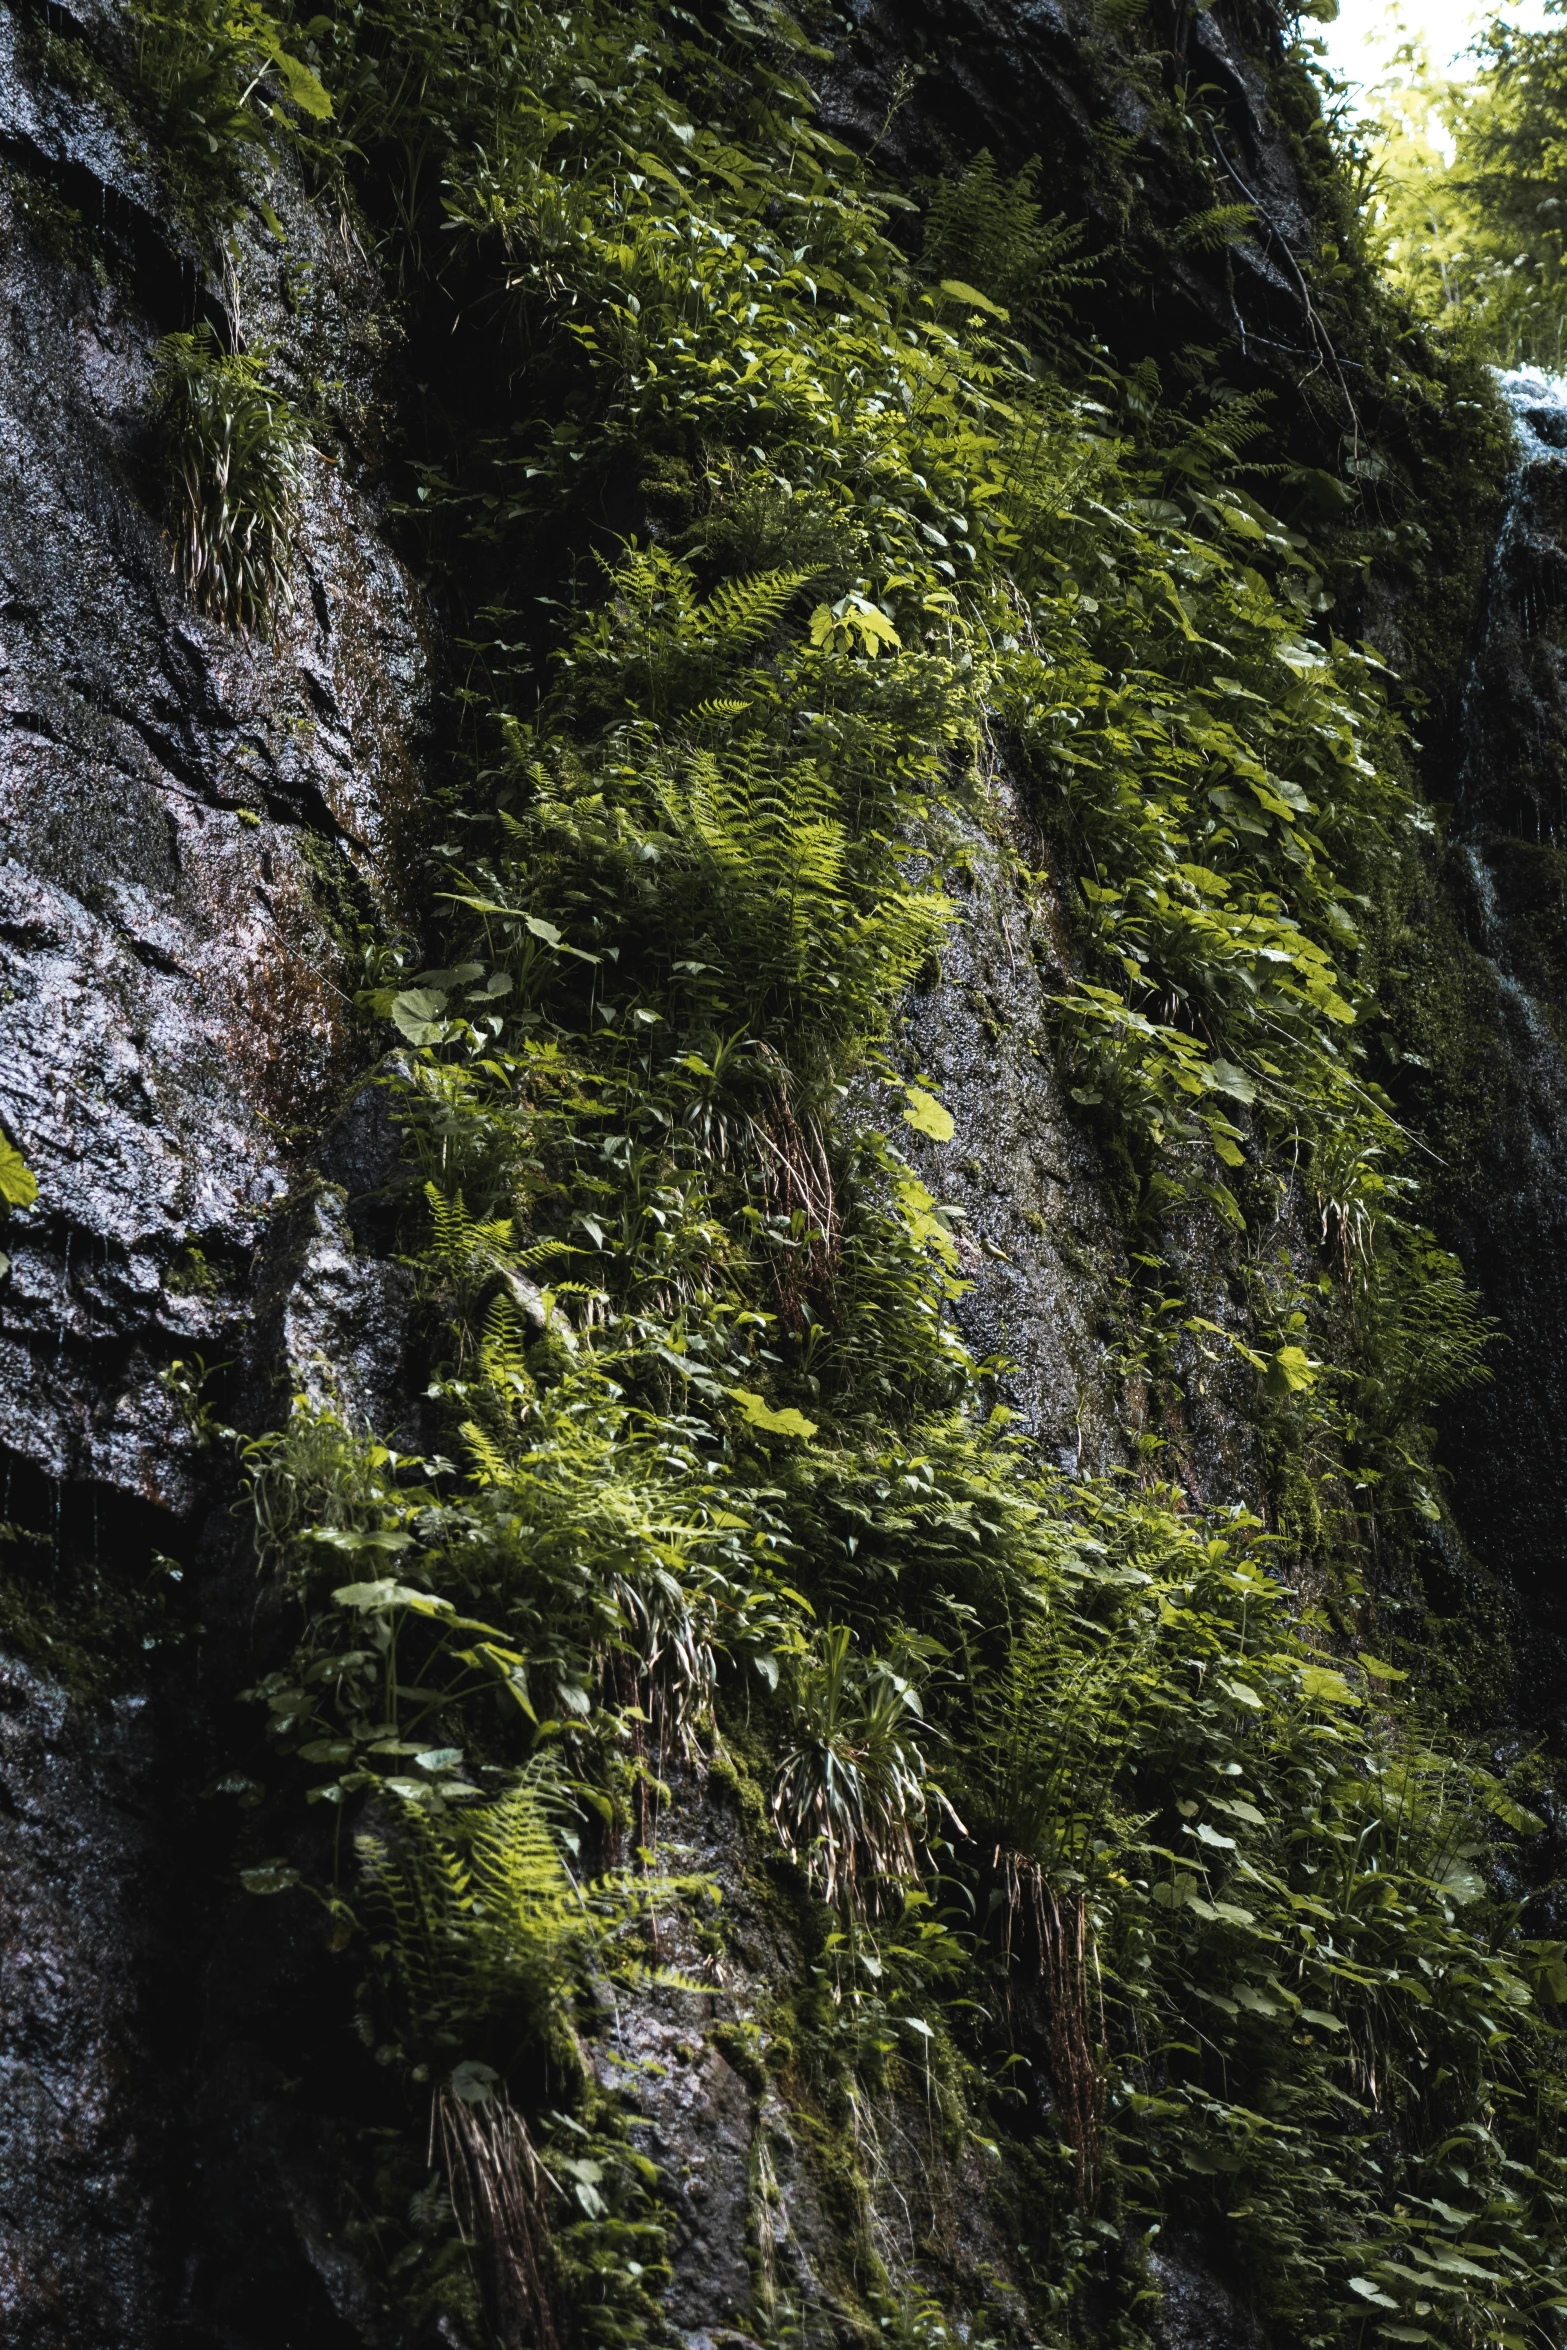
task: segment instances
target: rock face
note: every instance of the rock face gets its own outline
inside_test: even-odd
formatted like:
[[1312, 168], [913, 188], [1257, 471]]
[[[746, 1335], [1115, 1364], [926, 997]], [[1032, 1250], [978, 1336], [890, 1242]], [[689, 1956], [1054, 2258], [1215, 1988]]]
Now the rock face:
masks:
[[[1161, 132], [1154, 89], [1119, 69], [1089, 18], [1055, 0], [852, 0], [844, 12], [851, 29], [823, 82], [824, 120], [904, 180], [939, 176], [984, 147], [1010, 172], [1036, 159], [1044, 210], [1085, 225], [1089, 248], [1105, 244], [1118, 253], [1098, 325], [1123, 362], [1191, 340], [1236, 339], [1241, 368], [1292, 387], [1291, 364], [1335, 368], [1294, 255], [1310, 242], [1311, 214], [1295, 155], [1256, 60], [1279, 37], [1272, 16], [1241, 6], [1175, 10], [1168, 63], [1174, 77], [1202, 87], [1212, 114], [1221, 181], [1217, 194], [1194, 174], [1188, 152]], [[1227, 268], [1204, 267], [1197, 251], [1143, 250], [1131, 215], [1134, 186], [1146, 219], [1168, 226], [1219, 201], [1248, 204], [1261, 228], [1231, 248]], [[1135, 183], [1115, 159], [1131, 145], [1139, 150]], [[1095, 292], [1086, 288], [1080, 315], [1095, 318]]]
[[1561, 618], [1567, 599], [1567, 404], [1559, 384], [1526, 371], [1500, 379], [1516, 421], [1516, 458], [1463, 703], [1462, 750], [1449, 837], [1453, 884], [1473, 962], [1470, 1013], [1485, 1064], [1484, 1141], [1461, 1203], [1465, 1263], [1505, 1332], [1491, 1385], [1466, 1398], [1453, 1415], [1446, 1450], [1457, 1477], [1458, 1515], [1481, 1561], [1511, 1589], [1528, 1630], [1518, 1702], [1530, 1727], [1560, 1732], [1567, 1717], [1567, 1613], [1559, 1573], [1567, 1532], [1567, 1372], [1560, 1339], [1567, 1312], [1567, 1012], [1567, 648]]
[[[55, 1478], [94, 1479], [178, 1510], [191, 1498], [179, 1420], [157, 1384], [162, 1362], [212, 1340], [239, 1300], [267, 1206], [287, 1190], [300, 1143], [318, 1131], [359, 1047], [349, 1034], [345, 954], [355, 916], [398, 907], [397, 831], [418, 797], [413, 758], [425, 679], [422, 620], [408, 579], [383, 543], [348, 450], [310, 456], [293, 587], [275, 639], [234, 637], [191, 611], [170, 574], [149, 425], [157, 337], [189, 323], [201, 289], [194, 263], [90, 106], [53, 104], [14, 16], [0, 23], [0, 135], [8, 152], [4, 388], [0, 395], [0, 907], [8, 1049], [0, 1063], [0, 1118], [25, 1141], [42, 1186], [39, 1210], [15, 1231], [0, 1369], [0, 1438]], [[250, 331], [289, 327], [299, 369], [349, 373], [354, 355], [333, 350], [331, 321], [288, 321], [267, 276], [334, 271], [342, 305], [374, 315], [377, 292], [366, 274], [357, 285], [311, 208], [297, 203], [290, 246], [244, 254], [257, 286], [237, 280]], [[100, 232], [78, 204], [85, 183], [99, 193]], [[149, 307], [152, 280], [179, 307]], [[161, 268], [146, 266], [148, 241], [162, 238]]]
[[[405, 1287], [360, 1207], [396, 1164], [372, 1088], [338, 1113], [367, 1050], [350, 1017], [356, 923], [403, 926], [429, 664], [427, 621], [383, 527], [376, 491], [390, 339], [380, 288], [349, 237], [286, 183], [268, 189], [287, 242], [245, 212], [232, 274], [213, 281], [125, 106], [125, 29], [111, 6], [0, 15], [0, 902], [0, 1121], [39, 1175], [39, 1202], [5, 1229], [12, 1270], [0, 1286], [0, 1648], [18, 1651], [0, 1670], [0, 2332], [20, 2349], [326, 2350], [386, 2338], [363, 2277], [342, 2246], [335, 2084], [347, 2022], [306, 1924], [224, 1901], [229, 1833], [206, 1794], [232, 1754], [254, 1602], [225, 1517], [200, 1534], [209, 1501], [176, 1366], [233, 1359], [253, 1418], [288, 1372], [385, 1430], [408, 1412]], [[1050, 906], [1016, 884], [1003, 845], [1021, 819], [1001, 792], [992, 840], [975, 835], [965, 916], [940, 981], [910, 1007], [908, 1066], [941, 1082], [965, 1141], [926, 1152], [931, 1183], [966, 1211], [967, 1335], [1014, 1360], [1013, 1406], [1059, 1458], [1102, 1466], [1113, 1450], [1104, 1301], [1121, 1269], [1111, 1204], [1047, 1043]], [[747, 2035], [751, 1994], [808, 1963], [800, 1938], [745, 1873], [737, 1822], [717, 1791], [691, 1791], [672, 1830], [735, 1908], [744, 1958], [708, 2045], [690, 1999], [671, 1993], [605, 2036], [602, 2062], [648, 2076], [646, 2139], [677, 2201], [671, 2320], [698, 2346], [804, 2295], [829, 2308], [844, 2249], [819, 2167]], [[288, 606], [271, 636], [232, 636], [194, 612], [171, 574], [151, 419], [158, 338], [201, 319], [260, 344], [314, 430]], [[969, 4], [892, 13], [867, 0], [827, 96], [861, 145], [888, 113], [887, 153], [911, 173], [986, 141], [1013, 166], [1050, 139], [1054, 169], [1087, 185], [1101, 97], [1054, 8]], [[908, 2113], [871, 2149], [878, 2253], [906, 2266], [918, 2242], [963, 2276], [1006, 2275], [982, 2180], [936, 2174], [928, 2117]], [[1260, 84], [1210, 16], [1189, 33], [1232, 111], [1235, 154], [1287, 231], [1301, 211], [1280, 145], [1265, 143]], [[1258, 332], [1295, 333], [1296, 287], [1266, 242], [1242, 253], [1239, 297]], [[1188, 306], [1213, 328], [1213, 286], [1193, 272]], [[898, 99], [909, 59], [932, 70]]]
[[[177, 2284], [186, 2129], [169, 2121], [195, 2048], [204, 1964], [187, 1841], [202, 1639], [160, 1554], [190, 1552], [199, 1483], [190, 1426], [164, 1378], [170, 1362], [231, 1354], [255, 1303], [257, 1249], [364, 1052], [351, 1018], [355, 921], [402, 922], [402, 846], [418, 801], [429, 631], [414, 588], [379, 525], [374, 473], [382, 297], [353, 244], [287, 186], [271, 190], [288, 242], [248, 220], [229, 285], [210, 284], [119, 94], [124, 30], [111, 12], [0, 13], [0, 1118], [38, 1175], [38, 1204], [6, 1227], [11, 1272], [0, 1286], [0, 1514], [9, 1640], [27, 1628], [33, 1661], [0, 1667], [0, 2335], [15, 2345], [150, 2345], [165, 2338]], [[232, 636], [193, 612], [171, 574], [150, 414], [158, 337], [207, 316], [233, 329], [235, 307], [287, 386], [337, 385], [308, 464], [291, 591], [273, 638]], [[273, 1248], [260, 1346], [309, 1355], [335, 1311], [352, 1323], [359, 1358], [374, 1351], [376, 1316], [353, 1291], [353, 1243], [329, 1195]]]

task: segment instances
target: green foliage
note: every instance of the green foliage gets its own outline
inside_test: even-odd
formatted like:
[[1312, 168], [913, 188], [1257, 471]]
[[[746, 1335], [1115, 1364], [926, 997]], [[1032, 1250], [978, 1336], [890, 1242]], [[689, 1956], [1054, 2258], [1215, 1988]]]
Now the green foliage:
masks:
[[216, 190], [232, 204], [235, 169], [246, 156], [260, 164], [279, 143], [319, 155], [324, 152], [307, 126], [327, 124], [333, 104], [316, 71], [299, 53], [300, 35], [286, 41], [284, 23], [255, 0], [173, 0], [166, 7], [137, 6], [133, 12], [139, 36], [137, 63], [144, 89], [153, 101], [164, 145], [192, 176], [207, 209]]
[[290, 600], [289, 542], [297, 511], [304, 435], [282, 395], [266, 386], [261, 356], [223, 353], [210, 327], [202, 325], [192, 333], [166, 335], [158, 347], [156, 409], [169, 485], [175, 569], [198, 606], [230, 628], [255, 629]]
[[919, 1873], [918, 1853], [927, 1810], [924, 1760], [918, 1738], [920, 1707], [915, 1683], [889, 1659], [857, 1660], [849, 1626], [828, 1625], [816, 1650], [793, 1660], [790, 1675], [791, 1725], [772, 1800], [773, 1816], [786, 1851], [802, 1855], [828, 1903], [878, 1901], [878, 1886], [914, 1883]]
[[402, 2045], [415, 2061], [464, 2044], [464, 2033], [481, 2032], [500, 2013], [510, 2020], [513, 2034], [548, 2024], [567, 1953], [587, 1936], [589, 1913], [574, 1893], [547, 1809], [550, 1782], [534, 1766], [494, 1800], [453, 1812], [450, 1827], [436, 1827], [420, 1798], [396, 1799], [395, 1825], [388, 1834], [363, 1831], [357, 1841], [365, 1911], [373, 1938], [385, 1944], [385, 1973], [392, 1986]]
[[1400, 43], [1358, 133], [1374, 172], [1376, 224], [1388, 271], [1430, 317], [1471, 339], [1486, 357], [1506, 367], [1532, 364], [1559, 371], [1567, 345], [1567, 215], [1560, 189], [1563, 157], [1567, 154], [1567, 29], [1555, 21], [1528, 32], [1497, 17], [1476, 38], [1478, 70], [1460, 81], [1434, 72], [1425, 42], [1418, 34]]
[[[404, 1458], [308, 1404], [250, 1454], [263, 1565], [301, 1607], [297, 1654], [257, 1689], [304, 1799], [367, 1813], [361, 1880], [376, 1991], [428, 2072], [487, 2033], [485, 2063], [560, 2134], [602, 2122], [581, 2080], [557, 2090], [551, 2033], [589, 2025], [574, 1971], [605, 1937], [569, 1889], [545, 1790], [569, 1790], [586, 1841], [649, 1849], [667, 1759], [698, 1764], [749, 1693], [784, 1849], [833, 1906], [799, 2013], [802, 2069], [851, 2111], [912, 2088], [1044, 2186], [1029, 2231], [1042, 2306], [1136, 2305], [1129, 2237], [1161, 2213], [1233, 2246], [1267, 2308], [1312, 2344], [1361, 2342], [1368, 2309], [1424, 2340], [1548, 2324], [1564, 2261], [1554, 2139], [1561, 2073], [1548, 2013], [1561, 1964], [1486, 1887], [1489, 1840], [1528, 1828], [1492, 1777], [1394, 1696], [1394, 1669], [1343, 1644], [1371, 1614], [1360, 1551], [1429, 1480], [1429, 1403], [1475, 1373], [1484, 1336], [1454, 1268], [1419, 1225], [1400, 1131], [1365, 1062], [1364, 917], [1416, 830], [1374, 662], [1334, 636], [1315, 550], [1254, 495], [1262, 416], [1194, 359], [1186, 398], [1055, 339], [1072, 244], [988, 158], [933, 203], [922, 275], [886, 234], [894, 204], [815, 124], [789, 18], [726, 8], [721, 40], [661, 6], [485, 7], [457, 22], [439, 0], [372, 0], [314, 26], [347, 170], [379, 209], [410, 296], [492, 383], [526, 381], [506, 424], [456, 428], [429, 453], [415, 501], [464, 652], [465, 757], [444, 881], [449, 963], [368, 989], [423, 1203], [409, 1230], [430, 1330], [439, 1450]], [[1043, 830], [1069, 933], [1056, 989], [1077, 1096], [1120, 1157], [1130, 1229], [1157, 1251], [1178, 1217], [1225, 1233], [1244, 1314], [1223, 1328], [1155, 1278], [1128, 1299], [1127, 1369], [1171, 1408], [1210, 1355], [1246, 1389], [1287, 1541], [1147, 1475], [1088, 1480], [1052, 1475], [1012, 1433], [957, 1332], [959, 1235], [900, 1143], [952, 1133], [889, 1057], [900, 1001], [955, 919], [941, 880], [954, 809], [980, 814], [1000, 755]], [[646, 2183], [612, 2202], [601, 2131], [570, 2237], [589, 2339], [622, 2340]], [[1262, 1561], [1333, 1581], [1337, 1631]]]
[[1013, 178], [1002, 177], [988, 151], [981, 151], [963, 172], [943, 178], [931, 189], [925, 217], [921, 261], [922, 274], [954, 302], [985, 308], [989, 302], [1003, 305], [1013, 326], [1034, 340], [1065, 322], [1074, 296], [1091, 280], [1088, 264], [1077, 255], [1082, 230], [1065, 220], [1042, 221], [1038, 199], [1039, 163], [1037, 157]]
[[1561, 2084], [1533, 2072], [1551, 2031], [1542, 2016], [1566, 1985], [1559, 1944], [1521, 1940], [1486, 1894], [1485, 1863], [1494, 1818], [1525, 1834], [1537, 1825], [1483, 1768], [1429, 1742], [1429, 1730], [1389, 1693], [1404, 1676], [1373, 1656], [1344, 1659], [1266, 1570], [1263, 1530], [1241, 1512], [1219, 1533], [1180, 1520], [1158, 1489], [1094, 1505], [1056, 1534], [1055, 1570], [1037, 1590], [1023, 1636], [979, 1685], [980, 1734], [951, 1781], [977, 1845], [991, 1850], [991, 1923], [1018, 1974], [1040, 1976], [1048, 1953], [1041, 1890], [1077, 1886], [1091, 1914], [1111, 2018], [1109, 2164], [1130, 2212], [1227, 2212], [1238, 2258], [1268, 2307], [1310, 2341], [1329, 2342], [1357, 2322], [1368, 2276], [1386, 2311], [1445, 2340], [1443, 2309], [1484, 2331], [1550, 2320], [1567, 2181], [1557, 2151]]
[[4, 1136], [0, 1134], [0, 1214], [12, 1208], [27, 1208], [36, 1201], [38, 1190], [36, 1178], [18, 1151]]

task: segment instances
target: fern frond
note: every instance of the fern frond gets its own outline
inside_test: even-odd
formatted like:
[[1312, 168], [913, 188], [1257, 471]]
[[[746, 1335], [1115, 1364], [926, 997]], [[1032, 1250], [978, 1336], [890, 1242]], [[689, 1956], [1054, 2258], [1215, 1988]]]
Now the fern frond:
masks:
[[813, 569], [777, 569], [757, 573], [725, 583], [691, 616], [696, 627], [713, 638], [724, 651], [735, 651], [758, 642], [776, 628], [793, 596], [817, 574]]
[[1243, 242], [1257, 227], [1256, 215], [1248, 204], [1232, 204], [1214, 207], [1189, 216], [1176, 230], [1172, 240], [1178, 249], [1210, 252]]
[[492, 1299], [487, 1309], [479, 1345], [479, 1365], [482, 1378], [509, 1404], [530, 1400], [536, 1390], [526, 1365], [525, 1336], [521, 1317], [512, 1299], [502, 1290]]

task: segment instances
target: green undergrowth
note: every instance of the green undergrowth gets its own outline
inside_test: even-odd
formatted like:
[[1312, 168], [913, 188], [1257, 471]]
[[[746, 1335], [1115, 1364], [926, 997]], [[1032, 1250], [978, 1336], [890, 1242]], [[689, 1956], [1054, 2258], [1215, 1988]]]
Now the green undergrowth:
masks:
[[[1485, 1335], [1451, 1260], [1425, 1231], [1407, 1142], [1366, 1060], [1368, 937], [1421, 824], [1376, 662], [1335, 635], [1323, 561], [1268, 505], [1269, 418], [1202, 354], [1126, 373], [1072, 332], [1073, 239], [984, 157], [932, 207], [917, 267], [905, 209], [814, 123], [806, 38], [777, 12], [375, 3], [293, 29], [334, 106], [314, 113], [321, 166], [355, 178], [416, 313], [482, 392], [437, 418], [411, 505], [463, 660], [435, 968], [381, 949], [364, 998], [421, 1201], [407, 1222], [431, 1352], [427, 1431], [416, 1451], [307, 1403], [248, 1453], [262, 1571], [297, 1604], [298, 1650], [258, 1683], [292, 1790], [339, 1824], [330, 1934], [363, 1975], [362, 2035], [407, 2095], [409, 2135], [386, 2144], [375, 2242], [404, 2301], [518, 2342], [646, 2338], [671, 2250], [659, 2175], [639, 2148], [634, 2071], [614, 2072], [618, 2001], [701, 1998], [659, 1949], [724, 1930], [704, 1886], [660, 1874], [658, 1819], [747, 1710], [753, 1825], [822, 1928], [776, 2075], [831, 2144], [855, 2250], [830, 2310], [758, 2278], [760, 2332], [947, 2335], [986, 2301], [977, 2279], [899, 2273], [876, 2229], [875, 2116], [920, 2099], [945, 2145], [977, 2142], [1030, 2223], [986, 2326], [1141, 2342], [1152, 2312], [1151, 2230], [1176, 2227], [1289, 2341], [1553, 2343], [1564, 2293], [1557, 1947], [1499, 1892], [1498, 1860], [1536, 1825], [1483, 1756], [1457, 1745], [1378, 1632], [1379, 1576], [1441, 1512], [1428, 1426], [1433, 1403], [1480, 1373]], [[1126, 1342], [1147, 1402], [1121, 1473], [1070, 1479], [1044, 1463], [961, 1338], [963, 1235], [920, 1154], [952, 1116], [898, 1053], [898, 1008], [958, 918], [942, 877], [955, 818], [992, 825], [998, 768], [1034, 814], [1049, 868], [1013, 878], [1061, 907], [1066, 960], [1051, 970], [1065, 1080], [1101, 1139], [1138, 1266]], [[1169, 1432], [1215, 1365], [1262, 1451], [1270, 1516], [1195, 1500]], [[1199, 1313], [1177, 1277], [1172, 1232], [1197, 1226], [1229, 1267], [1230, 1308]], [[295, 1886], [283, 1861], [249, 1872], [258, 1893]]]

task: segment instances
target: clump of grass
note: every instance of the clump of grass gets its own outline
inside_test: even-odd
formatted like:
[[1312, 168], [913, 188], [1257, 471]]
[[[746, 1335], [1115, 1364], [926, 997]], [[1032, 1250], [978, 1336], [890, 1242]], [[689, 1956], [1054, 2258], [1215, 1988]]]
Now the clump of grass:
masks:
[[203, 324], [190, 333], [170, 334], [158, 346], [156, 403], [169, 479], [173, 566], [199, 609], [231, 629], [255, 630], [293, 601], [288, 574], [290, 537], [297, 515], [304, 434], [285, 397], [265, 384], [261, 356], [223, 352], [210, 326]]

